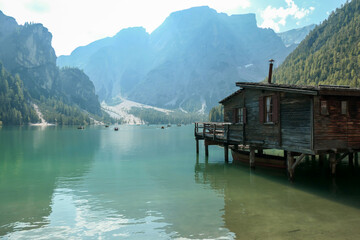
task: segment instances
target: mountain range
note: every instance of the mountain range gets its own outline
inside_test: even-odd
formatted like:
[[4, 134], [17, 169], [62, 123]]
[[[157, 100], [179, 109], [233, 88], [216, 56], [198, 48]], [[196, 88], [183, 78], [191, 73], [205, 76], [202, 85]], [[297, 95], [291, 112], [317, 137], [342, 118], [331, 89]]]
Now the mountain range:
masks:
[[[96, 41], [86, 46], [77, 48], [68, 56], [61, 56], [56, 60], [59, 67], [77, 67], [81, 69], [88, 75], [95, 86], [96, 92], [101, 100], [111, 103], [118, 98], [126, 99], [153, 106], [169, 109], [179, 109], [185, 112], [207, 112], [222, 98], [232, 92], [236, 81], [261, 81], [266, 77], [268, 70], [268, 59], [276, 59], [276, 66], [280, 65], [287, 55], [296, 47], [297, 43], [303, 35], [290, 38], [289, 41], [293, 41], [288, 48], [282, 39], [294, 33], [283, 34], [281, 38], [271, 29], [258, 28], [254, 14], [234, 15], [229, 16], [223, 13], [219, 13], [208, 7], [196, 7], [172, 13], [157, 29], [150, 34], [142, 27], [124, 29], [114, 36]], [[305, 37], [310, 28], [301, 30]]]
[[34, 111], [33, 104], [38, 104], [40, 109], [44, 112], [44, 116], [48, 121], [52, 122], [56, 121], [61, 124], [75, 123], [77, 118], [81, 124], [84, 120], [89, 121], [86, 112], [99, 116], [103, 115], [96, 95], [94, 85], [84, 73], [80, 69], [69, 68], [59, 69], [56, 65], [56, 56], [51, 44], [52, 38], [52, 34], [41, 24], [33, 24], [27, 23], [23, 25], [18, 25], [15, 19], [4, 14], [0, 10], [0, 55], [1, 69], [7, 73], [2, 73], [0, 82], [8, 88], [2, 90], [2, 101], [12, 103], [17, 102], [20, 104], [11, 104], [6, 107], [1, 109], [0, 118], [7, 124], [15, 123], [20, 124], [31, 122], [36, 117], [28, 117], [28, 112]]

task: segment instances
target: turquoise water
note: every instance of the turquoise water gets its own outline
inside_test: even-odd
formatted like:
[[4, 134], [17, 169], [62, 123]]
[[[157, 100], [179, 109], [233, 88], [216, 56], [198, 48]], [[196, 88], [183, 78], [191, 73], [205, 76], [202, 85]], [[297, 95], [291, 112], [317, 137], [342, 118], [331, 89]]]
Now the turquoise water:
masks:
[[4, 127], [0, 129], [0, 238], [7, 239], [356, 239], [360, 233], [360, 176], [358, 168], [350, 169], [346, 166], [340, 166], [337, 178], [330, 178], [327, 168], [318, 169], [316, 164], [310, 161], [296, 171], [296, 182], [289, 183], [284, 172], [258, 169], [254, 171], [245, 166], [234, 164], [225, 164], [223, 160], [223, 150], [215, 146], [210, 147], [210, 158], [205, 158], [202, 146], [198, 158], [195, 153], [195, 141], [193, 135], [193, 126], [172, 127], [162, 130], [157, 126], [119, 126], [119, 131], [97, 126], [79, 130], [74, 127]]

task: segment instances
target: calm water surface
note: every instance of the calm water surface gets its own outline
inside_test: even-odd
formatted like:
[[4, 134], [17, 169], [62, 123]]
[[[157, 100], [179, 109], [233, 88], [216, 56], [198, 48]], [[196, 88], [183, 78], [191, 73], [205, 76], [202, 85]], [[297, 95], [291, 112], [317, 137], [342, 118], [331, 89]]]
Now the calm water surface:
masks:
[[318, 169], [317, 164], [309, 161], [298, 169], [295, 183], [289, 183], [282, 171], [249, 170], [246, 166], [224, 163], [222, 148], [210, 146], [210, 157], [206, 159], [202, 148], [197, 159], [195, 152], [195, 143], [193, 135], [193, 126], [172, 127], [161, 131], [160, 126], [120, 126], [118, 132], [102, 127], [89, 127], [84, 130], [78, 130], [74, 127], [0, 127], [0, 239], [7, 239], [358, 239], [360, 232], [360, 174], [358, 168], [352, 169], [341, 165], [336, 179], [330, 178], [328, 168]]

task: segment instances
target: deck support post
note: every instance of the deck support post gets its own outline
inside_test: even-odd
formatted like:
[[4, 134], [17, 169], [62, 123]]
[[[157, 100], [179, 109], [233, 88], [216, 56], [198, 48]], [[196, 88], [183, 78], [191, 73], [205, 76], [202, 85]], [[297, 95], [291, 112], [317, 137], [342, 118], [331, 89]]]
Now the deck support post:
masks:
[[358, 160], [358, 152], [356, 152], [354, 153], [355, 157], [354, 155], [355, 161], [355, 166], [358, 166], [359, 165]]
[[196, 139], [196, 153], [198, 156], [199, 152], [199, 141], [200, 140]]
[[228, 155], [228, 146], [226, 143], [224, 146], [224, 152], [225, 162], [228, 163], [229, 162]]
[[286, 155], [287, 159], [287, 168], [288, 176], [290, 180], [293, 180], [294, 176], [294, 169], [292, 167], [294, 163], [294, 157], [292, 156], [292, 152], [286, 152], [287, 156]]
[[325, 155], [321, 154], [319, 154], [319, 166], [322, 167], [324, 163]]
[[205, 156], [208, 157], [209, 155], [208, 144], [207, 140], [204, 140], [205, 152]]
[[331, 171], [331, 175], [332, 173], [333, 177], [336, 173], [336, 162], [337, 164], [336, 158], [336, 154], [334, 153], [330, 153], [329, 155], [329, 159]]
[[251, 168], [255, 168], [255, 149], [252, 147], [250, 147], [249, 162], [249, 164]]
[[348, 156], [349, 164], [350, 167], [353, 167], [354, 165], [353, 156], [354, 158], [354, 153], [350, 152]]

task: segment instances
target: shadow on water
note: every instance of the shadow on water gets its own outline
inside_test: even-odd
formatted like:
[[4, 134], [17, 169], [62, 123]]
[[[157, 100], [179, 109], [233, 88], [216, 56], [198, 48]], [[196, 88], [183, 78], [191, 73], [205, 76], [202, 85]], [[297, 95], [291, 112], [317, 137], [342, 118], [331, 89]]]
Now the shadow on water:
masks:
[[90, 131], [75, 131], [71, 128], [55, 126], [45, 128], [25, 126], [21, 127], [3, 127], [0, 132], [0, 236], [13, 231], [37, 228], [48, 224], [47, 218], [52, 211], [51, 206], [58, 179], [64, 177], [75, 183], [87, 172], [93, 159], [94, 154], [97, 150], [98, 142], [98, 138]]
[[351, 168], [344, 164], [337, 167], [337, 177], [332, 177], [327, 162], [320, 168], [316, 162], [307, 161], [296, 169], [296, 178], [293, 183], [289, 182], [286, 176], [285, 170], [279, 170], [260, 168], [251, 171], [248, 166], [232, 163], [228, 164], [222, 163], [209, 163], [206, 158], [202, 161], [196, 160], [195, 167], [195, 182], [209, 187], [218, 192], [223, 192], [225, 205], [223, 215], [225, 226], [239, 238], [244, 239], [269, 239], [273, 238], [284, 239], [305, 239], [309, 238], [320, 239], [326, 239], [333, 238], [337, 239], [352, 238], [360, 233], [357, 227], [360, 223], [360, 176], [358, 167]]

